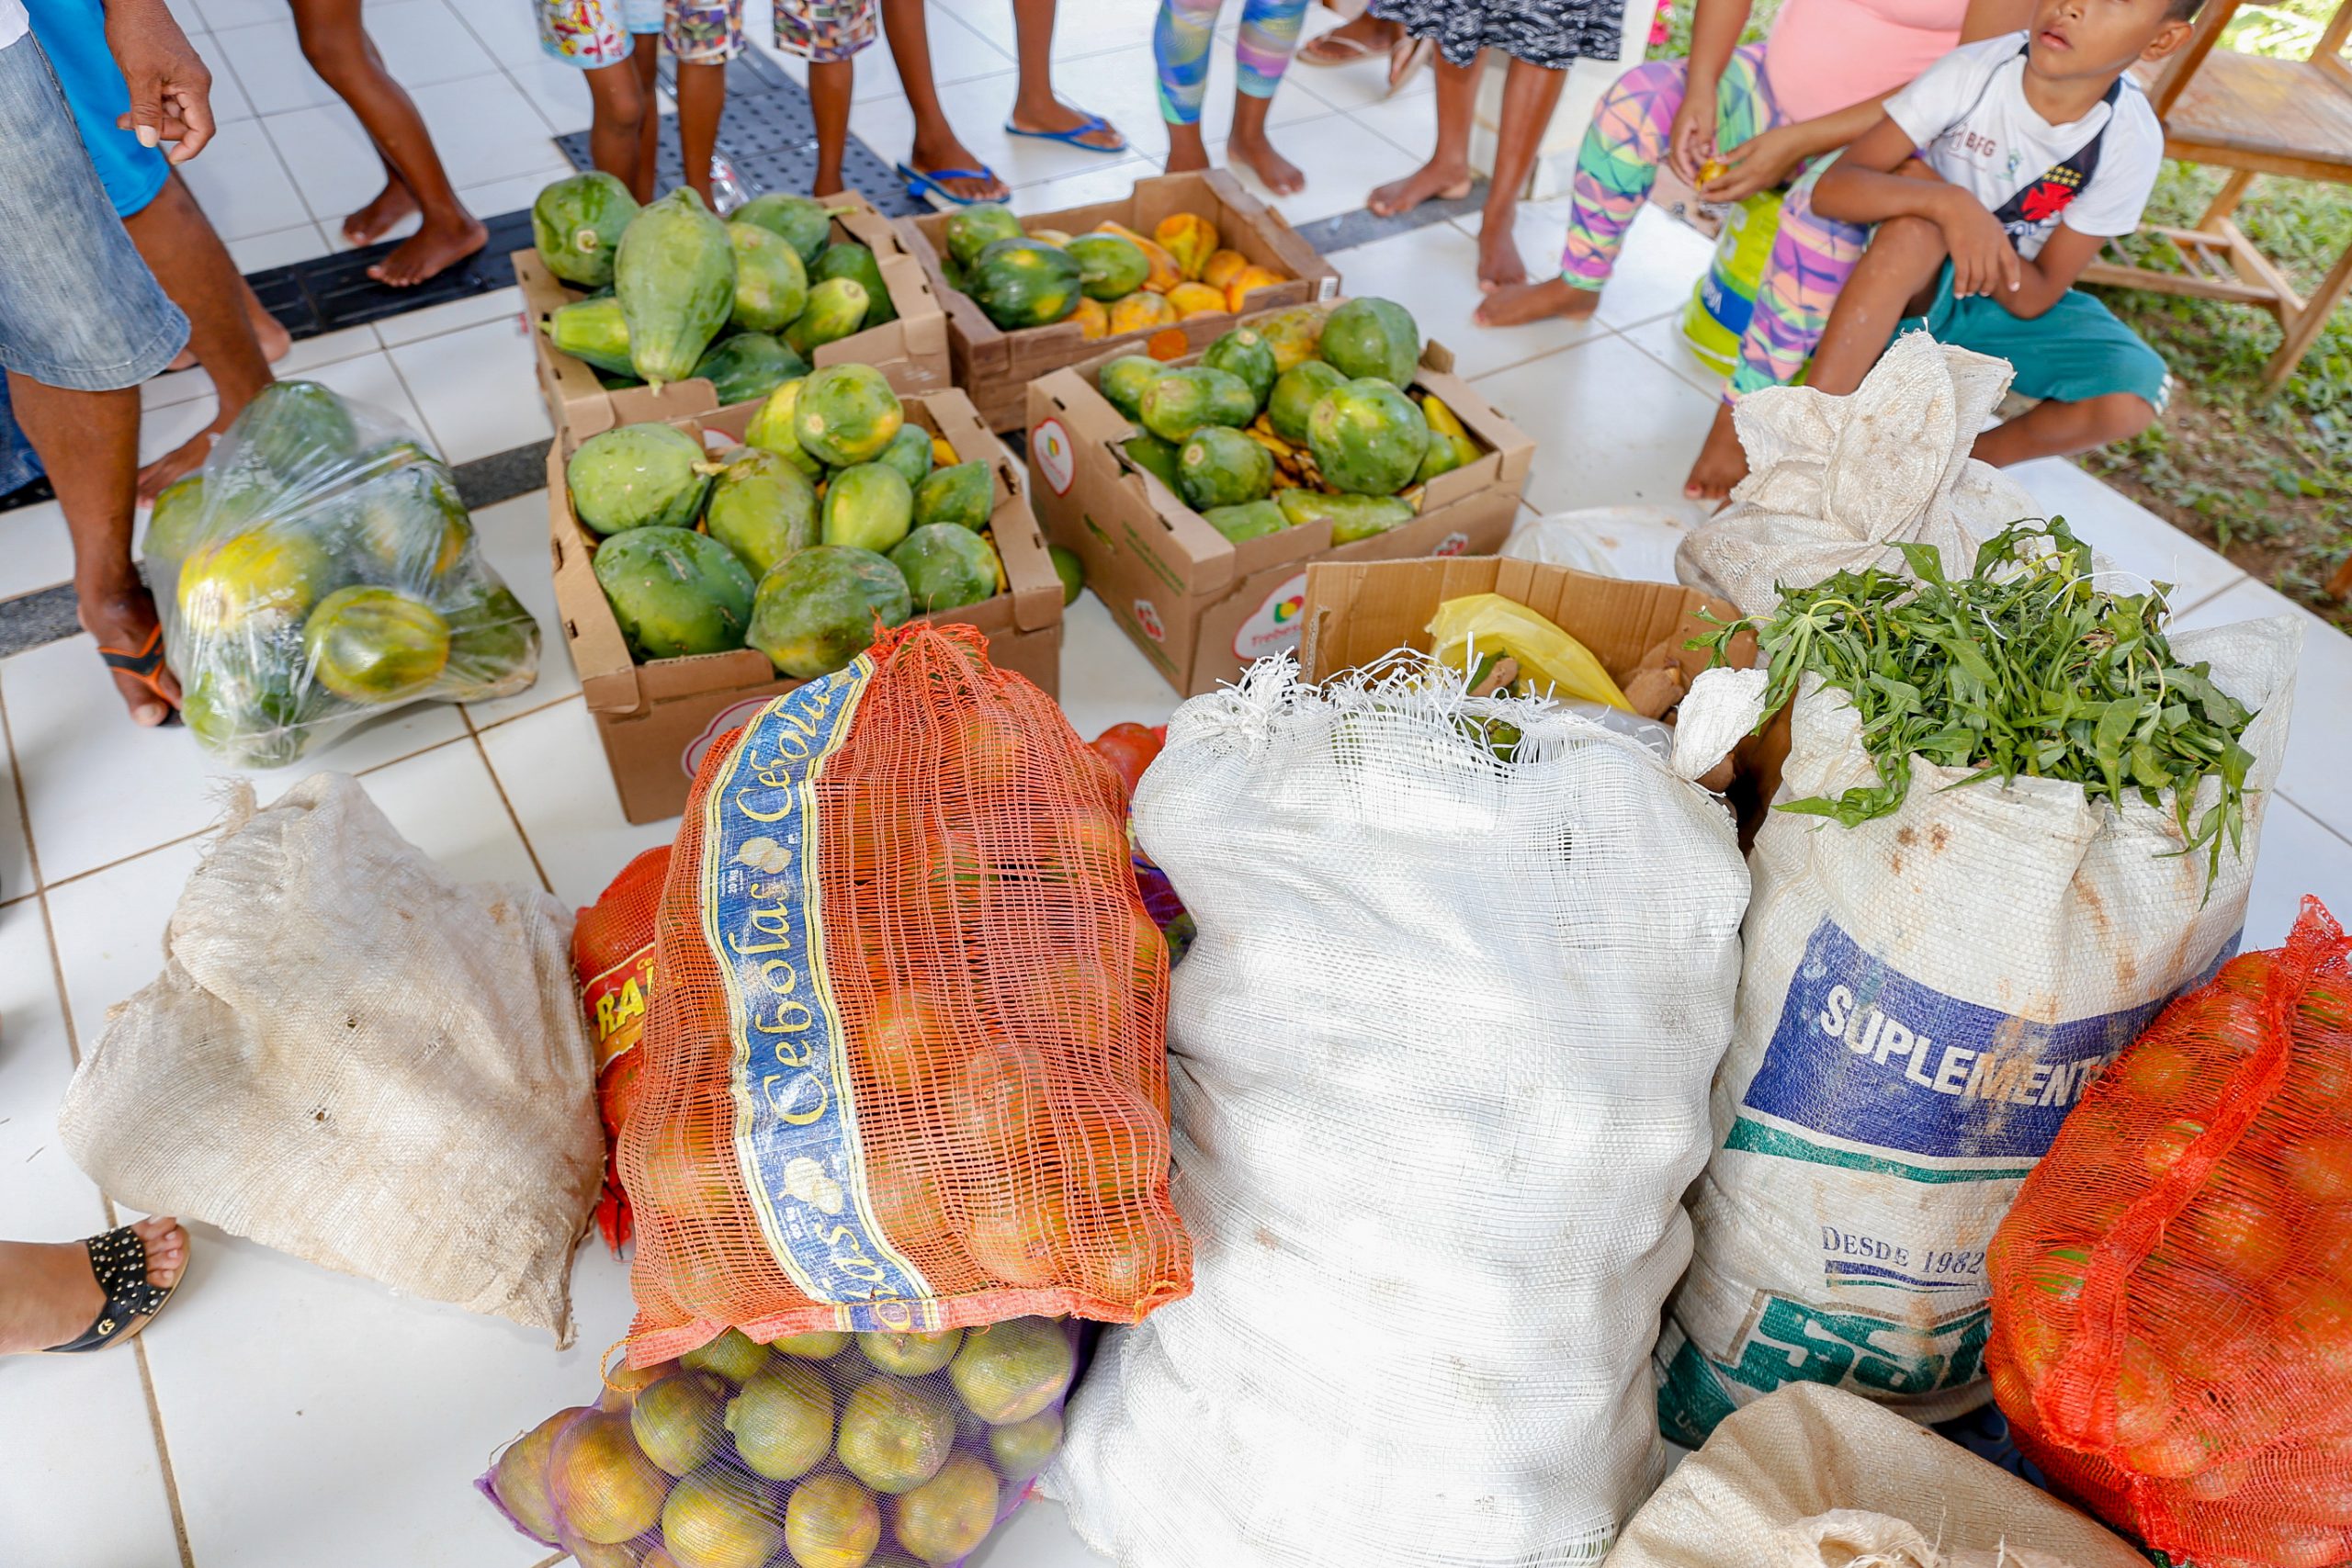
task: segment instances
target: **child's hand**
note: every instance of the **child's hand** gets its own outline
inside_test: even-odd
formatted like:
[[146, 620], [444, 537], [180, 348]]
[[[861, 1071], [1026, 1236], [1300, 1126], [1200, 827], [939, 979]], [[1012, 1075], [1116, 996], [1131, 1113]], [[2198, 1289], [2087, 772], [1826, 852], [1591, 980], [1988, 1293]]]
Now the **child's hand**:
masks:
[[1736, 202], [1755, 192], [1777, 186], [1801, 163], [1810, 150], [1793, 126], [1770, 129], [1717, 155], [1726, 172], [1699, 188], [1699, 195], [1708, 202], [1722, 203]]
[[1955, 299], [2015, 291], [2022, 283], [2022, 264], [2002, 224], [1974, 197], [1958, 186], [1951, 186], [1938, 222], [1945, 240], [1953, 271], [1952, 292]]
[[1714, 154], [1716, 125], [1715, 94], [1713, 85], [1692, 83], [1670, 124], [1668, 139], [1668, 161], [1680, 177], [1695, 187], [1701, 183], [1700, 166]]

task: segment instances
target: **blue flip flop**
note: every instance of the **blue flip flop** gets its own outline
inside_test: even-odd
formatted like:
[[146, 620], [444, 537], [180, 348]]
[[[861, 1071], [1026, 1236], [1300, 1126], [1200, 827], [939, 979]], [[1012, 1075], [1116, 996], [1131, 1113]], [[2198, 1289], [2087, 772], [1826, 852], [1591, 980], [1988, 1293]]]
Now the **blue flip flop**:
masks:
[[[1081, 124], [1060, 131], [1023, 130], [1008, 122], [1002, 127], [1006, 134], [1048, 141], [1102, 155], [1123, 156], [1132, 150], [1124, 135], [1115, 131], [1101, 115], [1088, 114]], [[1119, 138], [1116, 145], [1108, 147], [1096, 145], [1079, 140], [1084, 136], [1107, 130]]]
[[940, 169], [925, 173], [904, 164], [895, 165], [896, 174], [905, 182], [906, 193], [910, 199], [928, 202], [940, 209], [965, 207], [981, 204], [981, 198], [960, 197], [940, 183], [948, 179], [1001, 179], [984, 164], [972, 168]]

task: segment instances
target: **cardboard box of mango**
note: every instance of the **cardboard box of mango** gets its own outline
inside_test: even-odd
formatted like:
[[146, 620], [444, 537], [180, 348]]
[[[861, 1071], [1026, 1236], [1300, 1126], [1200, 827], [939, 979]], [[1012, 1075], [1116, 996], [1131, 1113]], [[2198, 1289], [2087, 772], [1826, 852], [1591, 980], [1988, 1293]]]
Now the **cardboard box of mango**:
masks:
[[1442, 344], [1422, 344], [1411, 314], [1392, 301], [1367, 299], [1252, 314], [1196, 354], [1167, 364], [1140, 354], [1110, 352], [1033, 383], [1027, 417], [1034, 501], [1049, 540], [1079, 556], [1085, 581], [1172, 686], [1189, 695], [1209, 691], [1257, 659], [1297, 645], [1307, 562], [1492, 554], [1510, 532], [1534, 445], [1469, 384], [1452, 374], [1453, 358]]

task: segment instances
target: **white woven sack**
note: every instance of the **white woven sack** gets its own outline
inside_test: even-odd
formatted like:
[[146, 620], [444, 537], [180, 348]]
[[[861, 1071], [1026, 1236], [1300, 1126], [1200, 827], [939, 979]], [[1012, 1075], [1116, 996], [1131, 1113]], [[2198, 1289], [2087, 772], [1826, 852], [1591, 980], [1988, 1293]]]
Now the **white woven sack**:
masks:
[[1854, 392], [1842, 398], [1803, 387], [1765, 389], [1739, 400], [1734, 418], [1750, 468], [1727, 507], [1681, 542], [1675, 559], [1681, 582], [1729, 600], [1747, 615], [1768, 615], [1779, 605], [1778, 583], [1809, 587], [1842, 570], [1904, 567], [1895, 542], [1925, 543], [1938, 547], [1948, 577], [1970, 576], [1980, 542], [2018, 520], [2041, 516], [2044, 510], [2019, 485], [1969, 454], [2014, 374], [2007, 362], [1938, 343], [1922, 331], [1900, 337]]
[[[2174, 635], [2171, 647], [2185, 664], [2210, 660], [2214, 682], [2253, 709], [2244, 841], [2209, 882], [2205, 852], [2188, 857], [2170, 805], [2091, 803], [2077, 784], [2025, 778], [1951, 788], [1969, 774], [1915, 757], [1910, 790], [1894, 814], [1848, 829], [1824, 818], [1772, 813], [1756, 838], [1736, 1028], [1713, 1097], [1716, 1149], [1692, 1198], [1697, 1247], [1658, 1348], [1667, 1435], [1694, 1445], [1731, 1409], [1790, 1381], [1833, 1382], [1932, 1422], [1976, 1407], [1987, 1395], [1981, 1358], [1989, 1325], [1984, 1250], [2021, 1183], [2091, 1079], [2179, 989], [2201, 981], [2236, 947], [2267, 793], [2286, 744], [2301, 628], [2283, 617]], [[1876, 778], [1851, 705], [1809, 676], [1795, 705], [1780, 800], [1836, 794]], [[2207, 779], [2193, 817], [2219, 794]]]
[[1860, 1398], [1816, 1385], [1792, 1384], [1725, 1419], [1698, 1453], [1685, 1460], [1631, 1521], [1606, 1568], [2146, 1568], [2145, 1558], [2086, 1516], [1941, 1437]]
[[569, 913], [540, 891], [456, 882], [400, 837], [354, 779], [322, 773], [260, 810], [249, 787], [238, 785], [222, 833], [184, 889], [166, 931], [164, 973], [118, 1010], [71, 1081], [59, 1122], [70, 1155], [107, 1193], [134, 1208], [198, 1219], [332, 1269], [569, 1337], [568, 1273], [572, 1245], [586, 1224], [604, 1167], [591, 1057], [572, 986]]
[[[1747, 877], [1724, 807], [1632, 739], [1530, 701], [1465, 699], [1460, 678], [1423, 666], [1311, 688], [1284, 657], [1180, 708], [1135, 803], [1138, 843], [1167, 871], [1200, 931], [1173, 982], [1170, 1022], [1177, 1205], [1195, 1243], [1193, 1294], [1111, 1334], [1075, 1401], [1052, 1486], [1084, 1539], [1127, 1568], [1485, 1568], [1597, 1561], [1662, 1466], [1647, 1361], [1661, 1303], [1689, 1253], [1679, 1195], [1705, 1156], [1704, 1089], [1728, 1038]], [[1487, 716], [1521, 725], [1525, 749], [1506, 764], [1460, 727]]]

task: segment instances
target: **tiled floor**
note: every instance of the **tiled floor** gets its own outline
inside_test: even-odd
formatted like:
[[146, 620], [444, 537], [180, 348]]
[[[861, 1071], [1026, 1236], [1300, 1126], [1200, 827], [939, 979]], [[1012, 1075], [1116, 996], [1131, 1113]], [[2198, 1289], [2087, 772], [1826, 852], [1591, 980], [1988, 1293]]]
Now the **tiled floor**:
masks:
[[[0, 1427], [18, 1436], [19, 1462], [0, 1470], [0, 1558], [70, 1568], [404, 1568], [418, 1563], [526, 1567], [545, 1556], [500, 1525], [467, 1485], [495, 1445], [591, 1386], [597, 1352], [620, 1336], [629, 1311], [624, 1269], [594, 1247], [581, 1252], [573, 1279], [580, 1343], [563, 1354], [505, 1325], [414, 1302], [199, 1227], [190, 1288], [138, 1349], [69, 1361], [0, 1361]], [[184, 730], [140, 733], [122, 721], [86, 638], [0, 660], [0, 1235], [66, 1238], [103, 1226], [104, 1201], [59, 1148], [53, 1111], [76, 1054], [160, 965], [159, 933], [218, 811], [220, 781]], [[1593, 323], [1498, 335], [1469, 324], [1473, 225], [1439, 225], [1337, 255], [1351, 287], [1400, 299], [1539, 444], [1531, 510], [1646, 502], [1673, 524], [1695, 517], [1677, 491], [1713, 406], [1711, 382], [1679, 349], [1671, 321], [1706, 254], [1703, 243], [1653, 213], [1637, 225], [1625, 268]], [[401, 831], [464, 874], [543, 886], [575, 906], [670, 827], [626, 825], [556, 631], [540, 497], [532, 494], [476, 514], [488, 556], [550, 634], [538, 686], [483, 706], [413, 708], [355, 734], [295, 770], [250, 781], [266, 796], [318, 765], [356, 772]], [[2245, 940], [2276, 942], [2305, 890], [2352, 905], [2352, 644], [2068, 464], [2046, 462], [2018, 476], [2126, 570], [2172, 581], [2192, 622], [2287, 613], [2306, 629], [2298, 724], [2279, 795], [2270, 802]], [[321, 250], [368, 173], [290, 46], [278, 0], [180, 0], [242, 115], [198, 165], [199, 188], [251, 266]], [[288, 367], [395, 412], [458, 460], [546, 436], [511, 290], [301, 344]], [[368, 15], [471, 175], [527, 185], [548, 166], [547, 136], [580, 123], [577, 84], [539, 59], [521, 6], [391, 0]], [[995, 131], [1012, 86], [1009, 6], [933, 7], [934, 56], [981, 152], [1023, 183], [1018, 204], [1035, 210], [1108, 194], [1152, 165], [1007, 142]], [[1300, 71], [1279, 100], [1278, 134], [1313, 183], [1284, 208], [1298, 220], [1360, 206], [1364, 189], [1405, 165], [1425, 105], [1381, 105], [1351, 75]], [[1141, 148], [1157, 145], [1143, 35], [1148, 0], [1076, 7], [1059, 52], [1067, 92], [1123, 119]], [[1174, 700], [1091, 596], [1071, 609], [1063, 701], [1079, 732], [1166, 716]], [[51, 508], [0, 514], [0, 598], [63, 577], [62, 529]], [[986, 1568], [1090, 1568], [1054, 1506], [1031, 1508], [981, 1554]], [[149, 388], [151, 449], [209, 418], [210, 390], [198, 371]], [[854, 112], [886, 156], [905, 109], [879, 53]], [[1532, 255], [1557, 245], [1557, 213], [1530, 211], [1520, 236]]]

